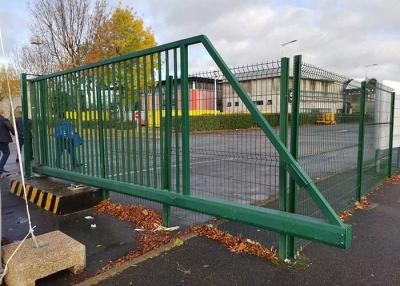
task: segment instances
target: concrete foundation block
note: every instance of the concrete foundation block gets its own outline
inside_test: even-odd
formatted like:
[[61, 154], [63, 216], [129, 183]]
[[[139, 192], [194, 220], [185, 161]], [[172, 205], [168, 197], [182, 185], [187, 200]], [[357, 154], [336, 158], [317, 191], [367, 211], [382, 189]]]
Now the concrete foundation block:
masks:
[[[36, 237], [39, 243], [48, 242], [47, 246], [39, 248], [33, 248], [34, 243], [32, 238], [26, 240], [19, 250], [14, 256], [8, 266], [8, 271], [5, 277], [5, 281], [8, 286], [26, 286], [35, 285], [35, 281], [39, 279], [63, 270], [68, 269], [75, 274], [82, 272], [86, 265], [86, 251], [84, 245], [59, 231], [54, 231]], [[3, 264], [7, 261], [17, 247], [20, 242], [15, 242], [11, 244], [3, 246], [2, 250], [3, 254]]]

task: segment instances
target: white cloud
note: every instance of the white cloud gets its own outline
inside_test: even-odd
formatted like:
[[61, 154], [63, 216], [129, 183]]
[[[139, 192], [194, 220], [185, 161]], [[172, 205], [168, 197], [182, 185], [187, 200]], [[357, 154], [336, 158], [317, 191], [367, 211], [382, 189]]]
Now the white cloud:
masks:
[[[354, 78], [364, 76], [366, 64], [377, 63], [380, 65], [367, 73], [380, 79], [398, 80], [400, 76], [400, 18], [397, 13], [400, 9], [400, 0], [370, 0], [366, 1], [358, 0], [304, 0], [300, 1], [244, 0], [168, 0], [164, 1], [152, 0], [110, 0], [111, 5], [132, 6], [145, 21], [146, 25], [151, 27], [159, 43], [163, 43], [200, 34], [207, 35], [230, 66], [253, 63], [279, 58], [282, 53], [291, 55], [301, 52], [305, 61]], [[9, 1], [0, 3], [0, 25], [6, 38], [8, 50], [12, 49], [16, 45], [26, 44], [29, 27], [26, 2]], [[211, 63], [198, 53], [194, 62], [199, 66], [209, 67]], [[294, 39], [299, 41], [282, 49], [280, 44]]]
[[365, 64], [378, 63], [373, 75], [380, 79], [399, 79], [400, 72], [400, 41], [400, 18], [397, 13], [400, 9], [400, 1], [378, 1], [374, 0], [364, 1], [357, 0], [349, 1], [304, 1], [302, 6], [296, 5], [295, 1], [284, 1], [284, 5], [276, 1], [213, 1], [209, 0], [197, 1], [172, 1], [141, 0], [138, 7], [146, 11], [152, 15], [143, 14], [146, 23], [151, 26], [159, 42], [162, 43], [199, 34], [207, 34], [230, 66], [280, 58], [280, 43], [294, 39], [298, 39], [298, 43], [284, 49], [285, 53], [302, 53], [305, 61], [351, 77], [362, 77], [365, 72]]

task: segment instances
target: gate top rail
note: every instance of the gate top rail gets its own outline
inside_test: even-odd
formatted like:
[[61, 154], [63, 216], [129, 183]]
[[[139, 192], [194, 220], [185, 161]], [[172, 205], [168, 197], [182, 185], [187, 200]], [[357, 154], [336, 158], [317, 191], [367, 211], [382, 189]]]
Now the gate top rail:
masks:
[[76, 67], [62, 71], [56, 72], [46, 75], [42, 75], [37, 77], [33, 79], [29, 79], [29, 81], [34, 82], [52, 78], [57, 76], [64, 75], [85, 70], [103, 66], [111, 64], [120, 62], [126, 60], [135, 58], [149, 55], [167, 50], [169, 50], [183, 46], [195, 45], [203, 42], [207, 39], [205, 35], [198, 35], [196, 36], [176, 41], [150, 48], [142, 50], [119, 56], [97, 62]]

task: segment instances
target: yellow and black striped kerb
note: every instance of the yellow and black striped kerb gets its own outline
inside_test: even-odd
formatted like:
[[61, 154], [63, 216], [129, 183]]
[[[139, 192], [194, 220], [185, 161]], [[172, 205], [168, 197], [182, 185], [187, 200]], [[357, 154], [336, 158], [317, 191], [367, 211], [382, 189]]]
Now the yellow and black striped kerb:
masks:
[[[26, 191], [27, 193], [27, 197], [28, 201], [32, 203], [37, 205], [38, 207], [43, 208], [48, 211], [52, 211], [55, 215], [57, 212], [60, 200], [60, 197], [52, 194], [52, 193], [41, 190], [28, 184], [25, 184]], [[10, 192], [18, 196], [19, 197], [24, 198], [24, 194], [22, 185], [21, 181], [11, 180], [11, 185]]]

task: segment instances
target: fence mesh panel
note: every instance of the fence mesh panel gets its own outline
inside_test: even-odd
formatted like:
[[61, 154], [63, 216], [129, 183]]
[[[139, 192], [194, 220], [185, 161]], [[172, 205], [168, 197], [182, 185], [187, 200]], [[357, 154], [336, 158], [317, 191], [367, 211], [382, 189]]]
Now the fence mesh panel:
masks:
[[[300, 105], [299, 150], [299, 162], [310, 176], [319, 189], [334, 209], [338, 212], [348, 208], [354, 202], [357, 184], [357, 158], [360, 111], [360, 83], [353, 80], [305, 63], [301, 67], [302, 71]], [[323, 216], [312, 200], [301, 188], [298, 193], [297, 209], [299, 213], [319, 217]]]
[[362, 173], [363, 171], [362, 193], [364, 194], [376, 188], [386, 177], [388, 173], [389, 143], [390, 120], [391, 106], [391, 98], [392, 90], [381, 84], [375, 80], [369, 80], [367, 83], [367, 95], [365, 103], [366, 108], [365, 123], [364, 154]]

